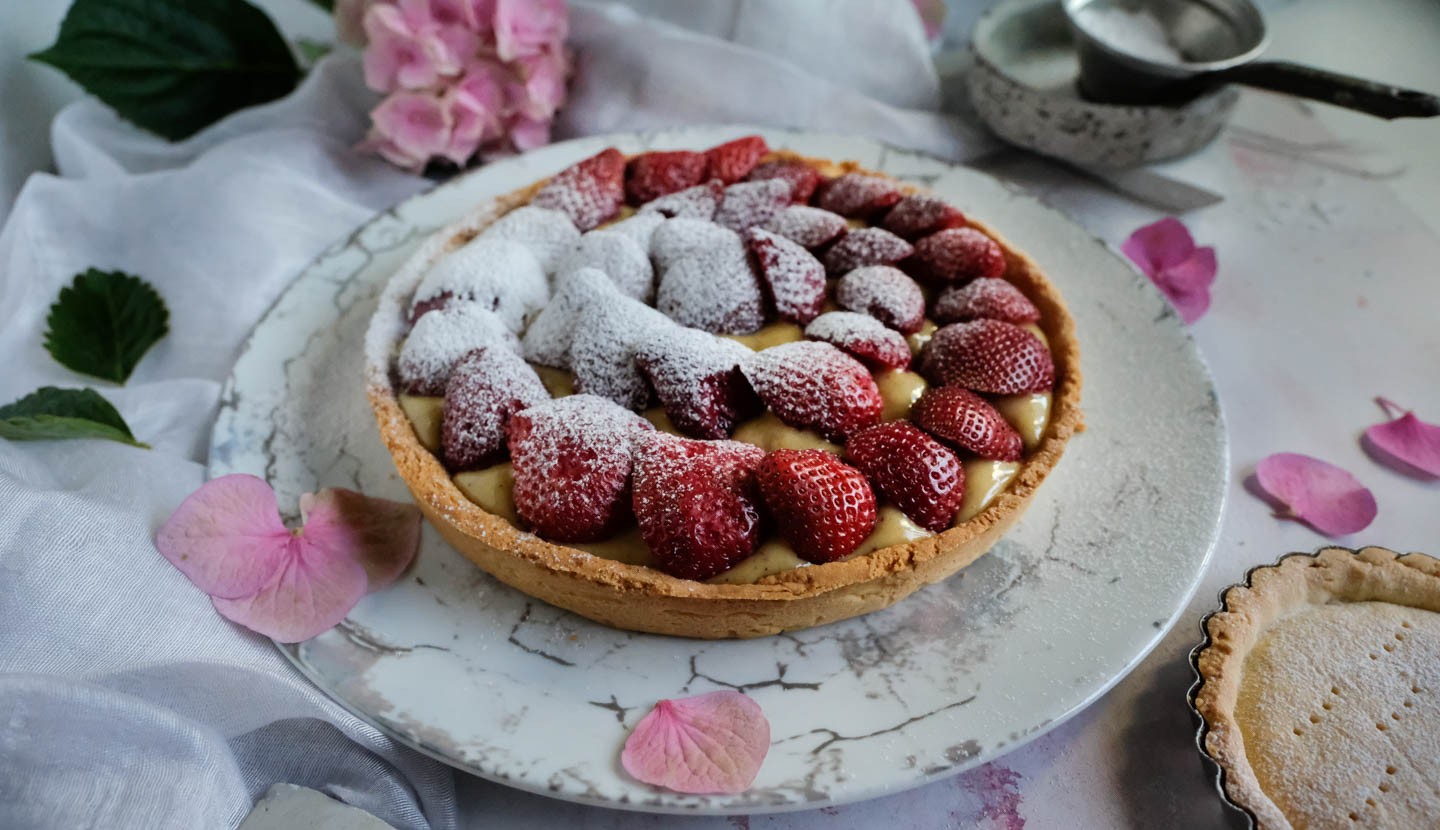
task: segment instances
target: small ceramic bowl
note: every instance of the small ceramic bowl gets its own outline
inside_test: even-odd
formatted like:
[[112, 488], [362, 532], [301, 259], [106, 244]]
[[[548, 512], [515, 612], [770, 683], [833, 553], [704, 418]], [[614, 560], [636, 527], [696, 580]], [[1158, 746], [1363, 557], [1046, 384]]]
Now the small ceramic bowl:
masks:
[[1226, 123], [1240, 96], [1233, 88], [1221, 88], [1177, 106], [1137, 106], [1094, 103], [1081, 97], [1078, 86], [1079, 60], [1073, 36], [1059, 0], [1004, 0], [979, 19], [971, 37], [975, 63], [967, 79], [970, 98], [981, 120], [1001, 138], [1015, 145], [1085, 167], [1123, 169], [1189, 154], [1210, 142]]

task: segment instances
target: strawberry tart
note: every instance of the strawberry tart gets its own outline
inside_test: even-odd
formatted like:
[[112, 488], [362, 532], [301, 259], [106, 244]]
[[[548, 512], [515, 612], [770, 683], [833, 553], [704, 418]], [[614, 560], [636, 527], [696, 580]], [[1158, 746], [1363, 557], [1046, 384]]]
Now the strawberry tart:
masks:
[[1081, 423], [1078, 354], [1073, 323], [1058, 293], [1029, 258], [942, 199], [856, 165], [796, 156], [751, 136], [701, 151], [652, 151], [628, 158], [612, 148], [482, 207], [428, 241], [389, 282], [367, 336], [367, 390], [385, 442], [421, 509], [444, 538], [485, 571], [532, 596], [608, 625], [633, 630], [705, 638], [754, 637], [813, 626], [879, 610], [975, 561], [1017, 520]]

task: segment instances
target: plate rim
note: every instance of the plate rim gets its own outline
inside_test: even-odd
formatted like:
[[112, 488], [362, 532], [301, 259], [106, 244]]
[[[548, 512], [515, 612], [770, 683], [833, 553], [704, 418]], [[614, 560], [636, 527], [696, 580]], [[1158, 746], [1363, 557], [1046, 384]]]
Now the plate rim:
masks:
[[[1213, 483], [1217, 494], [1214, 518], [1202, 557], [1168, 617], [1124, 665], [1061, 714], [998, 748], [992, 747], [930, 774], [923, 773], [899, 786], [857, 788], [820, 800], [765, 804], [716, 805], [699, 802], [660, 804], [586, 797], [585, 793], [551, 789], [488, 771], [410, 737], [402, 729], [388, 725], [320, 682], [320, 678], [299, 654], [299, 644], [285, 644], [271, 639], [272, 645], [318, 690], [351, 714], [397, 742], [462, 772], [534, 795], [591, 807], [659, 815], [730, 816], [790, 813], [855, 803], [910, 791], [1002, 758], [1060, 727], [1104, 697], [1155, 650], [1188, 610], [1216, 554], [1230, 497], [1228, 484], [1232, 470], [1228, 419], [1209, 364], [1191, 332], [1180, 329], [1214, 401], [1220, 470]], [[986, 179], [1059, 222], [1071, 225], [1138, 277], [1143, 289], [1163, 298], [1153, 284], [1106, 240], [1097, 236], [1063, 212], [1012, 182], [959, 162], [864, 135], [745, 124], [724, 123], [658, 128], [578, 137], [546, 145], [542, 151], [568, 145], [640, 141], [647, 144], [653, 137], [697, 133], [709, 141], [753, 133], [780, 135], [807, 141], [859, 142], [875, 146], [884, 155], [891, 153], [918, 158]], [[318, 265], [350, 248], [372, 227], [387, 220], [400, 220], [405, 207], [429, 199], [487, 169], [483, 166], [448, 178], [381, 209], [328, 245], [301, 266], [256, 321], [242, 343], [223, 385], [207, 448], [206, 477], [213, 475], [211, 459], [225, 413], [237, 410], [235, 369], [251, 352], [259, 329], [306, 275]], [[661, 791], [664, 796], [690, 797]]]

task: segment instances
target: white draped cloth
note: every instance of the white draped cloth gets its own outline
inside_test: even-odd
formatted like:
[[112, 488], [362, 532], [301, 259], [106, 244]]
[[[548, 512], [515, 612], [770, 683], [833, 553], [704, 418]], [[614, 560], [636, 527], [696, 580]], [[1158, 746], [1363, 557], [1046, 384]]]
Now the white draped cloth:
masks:
[[[309, 785], [400, 828], [455, 827], [455, 780], [449, 769], [394, 742], [329, 700], [296, 672], [267, 640], [227, 622], [153, 547], [153, 534], [180, 501], [204, 481], [208, 436], [222, 382], [246, 334], [298, 271], [325, 247], [376, 212], [429, 184], [354, 150], [376, 98], [364, 88], [355, 53], [325, 58], [288, 99], [234, 115], [186, 141], [172, 144], [138, 131], [91, 99], [68, 106], [52, 125], [56, 173], [31, 175], [0, 230], [0, 404], [44, 386], [94, 386], [115, 404], [148, 450], [99, 441], [0, 443], [0, 828], [206, 828], [235, 826], [273, 783]], [[578, 71], [558, 137], [692, 123], [742, 122], [868, 134], [952, 158], [977, 145], [973, 134], [937, 112], [940, 88], [916, 15], [905, 0], [729, 0], [687, 4], [639, 0], [632, 5], [576, 5], [571, 16]], [[71, 374], [41, 348], [48, 307], [76, 274], [90, 267], [138, 274], [156, 286], [171, 311], [170, 329], [123, 388]]]

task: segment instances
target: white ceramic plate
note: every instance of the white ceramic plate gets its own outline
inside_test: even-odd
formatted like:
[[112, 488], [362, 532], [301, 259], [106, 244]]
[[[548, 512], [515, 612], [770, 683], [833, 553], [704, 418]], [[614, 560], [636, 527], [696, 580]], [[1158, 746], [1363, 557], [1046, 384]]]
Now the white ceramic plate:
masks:
[[[580, 802], [652, 812], [733, 814], [805, 809], [893, 793], [983, 763], [1055, 727], [1109, 689], [1158, 642], [1190, 597], [1216, 539], [1227, 473], [1226, 438], [1212, 383], [1192, 341], [1157, 290], [1110, 250], [1060, 214], [984, 175], [863, 139], [761, 130], [773, 146], [865, 165], [926, 186], [984, 220], [1034, 257], [1063, 292], [1077, 321], [1083, 353], [1085, 432], [1077, 435], [1020, 524], [986, 556], [954, 578], [921, 591], [884, 612], [816, 629], [752, 641], [704, 642], [614, 631], [545, 605], [496, 582], [452, 550], [428, 526], [417, 565], [395, 587], [366, 598], [339, 628], [285, 651], [306, 675], [349, 709], [414, 747], [468, 772], [530, 791]], [[734, 128], [693, 129], [572, 141], [482, 168], [382, 213], [309, 265], [258, 326], [228, 381], [211, 446], [210, 472], [260, 474], [275, 486], [282, 506], [293, 508], [302, 492], [338, 485], [401, 500], [409, 496], [380, 440], [362, 390], [362, 337], [383, 283], [422, 239], [470, 208], [613, 144], [628, 153], [648, 148], [703, 148], [748, 131]], [[624, 738], [655, 701], [722, 688], [740, 689], [757, 700], [772, 724], [773, 746], [752, 789], [741, 795], [700, 797], [666, 793], [627, 778], [617, 760]]]

